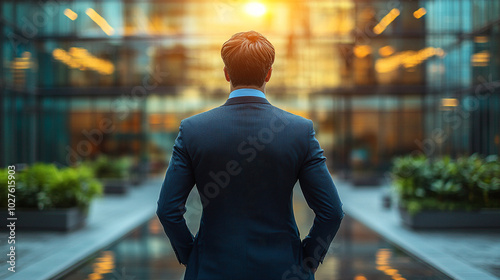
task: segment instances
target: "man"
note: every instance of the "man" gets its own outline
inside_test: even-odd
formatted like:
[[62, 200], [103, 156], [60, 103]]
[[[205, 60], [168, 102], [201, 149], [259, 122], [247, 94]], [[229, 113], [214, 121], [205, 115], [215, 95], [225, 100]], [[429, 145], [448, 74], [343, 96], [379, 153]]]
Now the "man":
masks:
[[[222, 106], [182, 120], [159, 197], [157, 214], [172, 245], [178, 261], [186, 266], [185, 279], [236, 280], [314, 279], [314, 273], [324, 257], [340, 225], [343, 213], [339, 196], [326, 166], [323, 151], [315, 137], [312, 121], [292, 114], [272, 106], [265, 97], [265, 87], [271, 76], [275, 53], [274, 47], [265, 37], [254, 31], [236, 33], [222, 46], [221, 55], [225, 65], [224, 70], [225, 78], [230, 84], [230, 97]], [[315, 213], [314, 223], [307, 237], [301, 242], [292, 207], [292, 191], [297, 179], [308, 204]], [[203, 205], [203, 211], [199, 230], [194, 238], [183, 217], [186, 200], [195, 183]]]

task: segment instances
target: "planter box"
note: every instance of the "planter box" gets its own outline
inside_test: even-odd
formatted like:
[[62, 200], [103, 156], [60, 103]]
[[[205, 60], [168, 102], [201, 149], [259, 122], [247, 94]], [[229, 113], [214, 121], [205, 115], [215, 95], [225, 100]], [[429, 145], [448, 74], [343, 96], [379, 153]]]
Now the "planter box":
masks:
[[[15, 213], [17, 218], [15, 222], [16, 228], [34, 230], [47, 230], [66, 231], [70, 231], [84, 226], [86, 222], [88, 209], [82, 209], [78, 207], [74, 207], [70, 208], [54, 209], [47, 210], [25, 209], [16, 209]], [[7, 221], [8, 213], [7, 209], [1, 209], [0, 219]], [[3, 231], [8, 228], [2, 227]]]
[[124, 194], [128, 192], [130, 185], [130, 181], [127, 179], [119, 179], [103, 178], [98, 180], [103, 184], [104, 192], [106, 194]]
[[412, 216], [404, 207], [399, 207], [400, 216], [404, 224], [415, 229], [435, 229], [458, 228], [500, 228], [500, 209], [486, 209], [478, 211], [422, 211]]

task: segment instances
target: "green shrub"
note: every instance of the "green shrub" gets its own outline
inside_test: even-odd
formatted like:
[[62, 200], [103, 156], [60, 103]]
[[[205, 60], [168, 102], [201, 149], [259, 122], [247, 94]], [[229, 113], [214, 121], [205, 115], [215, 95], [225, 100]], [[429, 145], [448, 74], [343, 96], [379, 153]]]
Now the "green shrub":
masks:
[[6, 168], [0, 168], [0, 205], [3, 207], [7, 207], [8, 201], [8, 180], [8, 169]]
[[394, 159], [391, 172], [396, 192], [399, 196], [401, 205], [409, 210], [413, 214], [423, 210], [474, 210], [484, 208], [500, 208], [500, 162], [496, 156], [491, 156], [483, 158], [475, 154], [468, 157], [461, 157], [455, 160], [447, 156], [432, 160], [422, 155], [416, 156], [405, 156]]
[[104, 155], [100, 155], [94, 162], [90, 163], [86, 163], [86, 165], [91, 166], [93, 169], [97, 178], [112, 178], [117, 179], [115, 178], [122, 179], [127, 178], [130, 171], [131, 166], [131, 162], [129, 158], [124, 157], [116, 159], [112, 159]]
[[35, 163], [35, 164], [20, 172], [16, 172], [17, 176], [16, 185], [16, 208], [35, 208], [42, 209], [50, 207], [51, 202], [47, 195], [47, 189], [59, 178], [59, 172], [56, 166], [52, 164], [42, 163]]
[[[16, 198], [16, 208], [34, 208], [39, 209], [64, 208], [72, 207], [76, 206], [85, 208], [90, 204], [91, 200], [102, 193], [102, 186], [95, 178], [93, 170], [85, 166], [81, 166], [76, 168], [69, 168], [58, 169], [54, 164], [37, 163], [21, 171], [16, 173], [16, 190], [14, 194]], [[0, 207], [7, 207], [7, 199], [3, 199], [7, 192], [7, 187], [6, 178], [7, 170], [3, 168], [0, 178], [0, 190], [2, 193], [2, 200], [0, 202]]]
[[51, 184], [47, 191], [51, 200], [52, 206], [59, 208], [70, 207], [74, 206], [87, 207], [95, 196], [102, 194], [102, 187], [98, 181], [94, 178], [92, 170], [85, 166], [82, 166], [78, 168], [65, 168], [61, 170], [58, 180]]

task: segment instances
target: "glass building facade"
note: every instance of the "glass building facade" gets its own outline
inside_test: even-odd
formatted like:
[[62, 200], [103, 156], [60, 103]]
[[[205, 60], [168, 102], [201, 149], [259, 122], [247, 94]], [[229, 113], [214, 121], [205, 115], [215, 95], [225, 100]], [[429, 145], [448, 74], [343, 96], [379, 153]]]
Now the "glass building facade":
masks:
[[317, 137], [325, 150], [332, 171], [347, 175], [380, 174], [387, 170], [393, 156], [420, 151], [429, 155], [500, 154], [500, 2], [492, 0], [446, 0], [396, 1], [366, 0], [266, 1], [251, 4], [238, 0], [208, 1], [111, 0], [103, 1], [1, 1], [1, 109], [0, 113], [2, 165], [43, 161], [68, 165], [100, 154], [133, 156], [150, 164], [153, 170], [164, 172], [181, 119], [223, 104], [228, 95], [229, 87], [223, 76], [220, 46], [234, 33], [253, 29], [264, 34], [276, 47], [276, 57], [272, 78], [267, 87], [267, 97], [272, 104], [315, 121]]

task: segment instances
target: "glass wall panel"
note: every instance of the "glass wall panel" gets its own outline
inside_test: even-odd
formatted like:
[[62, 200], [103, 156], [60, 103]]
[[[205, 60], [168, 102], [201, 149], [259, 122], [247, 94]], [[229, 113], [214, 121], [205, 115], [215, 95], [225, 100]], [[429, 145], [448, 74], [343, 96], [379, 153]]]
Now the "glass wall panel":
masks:
[[[230, 89], [221, 71], [224, 66], [220, 56], [221, 45], [234, 33], [253, 29], [265, 34], [275, 46], [276, 56], [272, 78], [265, 93], [272, 104], [315, 121], [317, 134], [335, 169], [343, 171], [361, 166], [380, 171], [387, 169], [393, 156], [419, 150], [436, 155], [473, 153], [498, 154], [500, 138], [498, 96], [500, 34], [499, 17], [500, 2], [487, 0], [353, 1], [266, 1], [260, 11], [249, 9], [244, 2], [225, 1], [216, 4], [204, 1], [64, 1], [58, 3], [26, 1], [2, 1], [2, 40], [1, 44], [3, 93], [1, 119], [2, 128], [15, 131], [13, 138], [3, 137], [1, 146], [9, 161], [33, 161], [37, 160], [67, 162], [68, 154], [84, 159], [101, 153], [145, 155], [160, 165], [166, 163], [181, 119], [223, 104]], [[91, 133], [99, 143], [86, 146], [90, 140], [87, 132], [98, 130], [102, 121], [110, 119], [114, 129], [100, 137]], [[28, 140], [14, 141], [26, 136]], [[28, 147], [19, 150], [16, 145]]]

